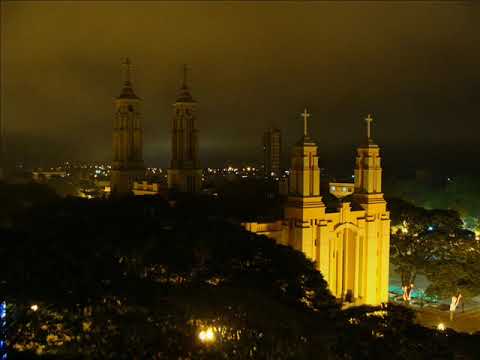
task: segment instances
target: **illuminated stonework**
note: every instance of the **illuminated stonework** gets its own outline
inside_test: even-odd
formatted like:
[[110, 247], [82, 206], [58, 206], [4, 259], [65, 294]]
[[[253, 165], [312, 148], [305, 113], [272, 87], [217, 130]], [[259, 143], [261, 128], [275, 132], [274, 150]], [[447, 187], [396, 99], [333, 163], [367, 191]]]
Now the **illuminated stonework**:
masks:
[[143, 178], [145, 174], [143, 158], [143, 132], [140, 108], [140, 99], [134, 93], [130, 79], [130, 63], [128, 59], [124, 62], [125, 74], [124, 86], [120, 95], [115, 100], [115, 113], [113, 139], [113, 151], [114, 155], [111, 174], [111, 188], [112, 194], [126, 194], [131, 193], [134, 181]]
[[[288, 198], [284, 211], [284, 218], [274, 223], [244, 223], [245, 228], [253, 232], [269, 236], [281, 244], [290, 246], [305, 253], [308, 258], [315, 262], [317, 268], [323, 275], [333, 295], [343, 302], [376, 305], [388, 301], [390, 220], [381, 188], [382, 173], [379, 148], [371, 139], [369, 130], [367, 144], [358, 148], [355, 169], [355, 182], [353, 195], [334, 201], [335, 209], [327, 208], [320, 193], [320, 172], [317, 146], [305, 130], [303, 138], [294, 146], [292, 161], [292, 169], [289, 180]], [[367, 121], [369, 128], [371, 120]]]
[[200, 191], [202, 178], [202, 170], [200, 167], [198, 157], [198, 131], [195, 126], [196, 118], [196, 103], [193, 99], [187, 85], [186, 74], [186, 67], [184, 67], [184, 77], [182, 86], [177, 97], [176, 101], [173, 105], [174, 111], [172, 125], [172, 155], [170, 167], [168, 170], [168, 185], [169, 189], [174, 189], [181, 192], [187, 192], [194, 193]]

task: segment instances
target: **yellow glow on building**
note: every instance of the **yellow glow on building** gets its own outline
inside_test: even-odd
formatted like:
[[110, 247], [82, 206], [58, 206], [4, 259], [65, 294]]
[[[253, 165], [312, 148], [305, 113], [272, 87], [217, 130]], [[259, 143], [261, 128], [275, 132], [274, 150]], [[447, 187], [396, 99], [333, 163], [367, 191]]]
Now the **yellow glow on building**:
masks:
[[277, 243], [290, 246], [302, 252], [311, 260], [315, 262], [317, 268], [326, 280], [333, 295], [345, 303], [377, 305], [388, 301], [389, 260], [390, 242], [390, 218], [382, 191], [382, 175], [380, 149], [373, 142], [370, 136], [371, 116], [368, 117], [368, 142], [358, 148], [355, 169], [355, 183], [340, 185], [347, 188], [346, 193], [351, 191], [352, 200], [347, 201], [339, 200], [336, 210], [327, 209], [320, 193], [320, 170], [317, 144], [308, 136], [306, 122], [308, 113], [304, 113], [305, 123], [304, 135], [293, 150], [291, 170], [288, 183], [288, 198], [284, 211], [283, 219], [273, 223], [247, 223], [243, 224], [247, 230], [273, 238]]

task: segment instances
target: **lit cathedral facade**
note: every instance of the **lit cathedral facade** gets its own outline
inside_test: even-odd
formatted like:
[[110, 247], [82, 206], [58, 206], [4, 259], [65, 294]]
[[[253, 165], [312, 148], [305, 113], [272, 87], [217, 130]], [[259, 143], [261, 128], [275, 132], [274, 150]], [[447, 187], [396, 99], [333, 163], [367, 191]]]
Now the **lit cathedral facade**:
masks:
[[287, 201], [285, 206], [283, 219], [273, 223], [244, 223], [247, 230], [273, 238], [277, 243], [290, 246], [302, 252], [311, 260], [315, 262], [317, 268], [325, 278], [333, 295], [343, 302], [349, 302], [359, 305], [363, 304], [376, 305], [388, 301], [389, 256], [390, 238], [390, 220], [382, 190], [382, 175], [380, 149], [372, 140], [370, 134], [371, 117], [367, 117], [368, 129], [368, 142], [358, 148], [355, 166], [355, 181], [353, 194], [337, 202], [336, 208], [332, 209], [326, 206], [320, 193], [320, 170], [317, 144], [308, 136], [306, 122], [308, 114], [305, 110], [303, 115], [305, 122], [304, 135], [293, 149]]

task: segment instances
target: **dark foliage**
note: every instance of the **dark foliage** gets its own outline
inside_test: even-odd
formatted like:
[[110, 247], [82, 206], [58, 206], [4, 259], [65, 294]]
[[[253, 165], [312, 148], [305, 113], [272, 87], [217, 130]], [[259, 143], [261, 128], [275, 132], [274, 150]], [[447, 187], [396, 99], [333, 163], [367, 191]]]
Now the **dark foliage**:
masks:
[[[341, 312], [322, 277], [302, 253], [277, 245], [270, 239], [254, 235], [222, 219], [221, 214], [212, 212], [207, 198], [178, 198], [175, 208], [156, 198], [143, 197], [109, 200], [54, 199], [38, 201], [11, 213], [9, 226], [0, 232], [0, 297], [8, 301], [8, 334], [11, 357], [24, 359], [41, 352], [45, 359], [105, 358], [118, 359], [309, 359], [316, 358], [369, 359], [452, 358], [455, 353], [466, 359], [475, 359], [474, 337], [440, 333], [415, 325], [413, 313], [403, 308], [390, 306], [386, 309], [356, 308]], [[214, 327], [218, 335], [216, 343], [208, 347], [198, 341], [198, 330], [207, 327]], [[36, 312], [30, 308], [33, 303], [40, 305]]]

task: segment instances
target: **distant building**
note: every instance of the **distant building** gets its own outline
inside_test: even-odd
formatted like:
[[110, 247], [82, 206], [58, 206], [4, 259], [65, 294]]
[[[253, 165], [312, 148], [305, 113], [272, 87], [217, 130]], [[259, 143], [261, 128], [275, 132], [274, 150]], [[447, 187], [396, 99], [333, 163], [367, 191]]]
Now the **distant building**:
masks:
[[196, 103], [193, 98], [187, 85], [186, 72], [186, 67], [184, 67], [184, 75], [183, 82], [177, 97], [176, 101], [173, 105], [174, 111], [172, 123], [172, 153], [170, 167], [168, 170], [168, 188], [183, 192], [195, 193], [201, 191], [202, 181], [202, 170], [199, 163], [198, 154], [198, 131], [196, 128]]
[[37, 169], [32, 172], [32, 179], [37, 182], [45, 182], [51, 179], [52, 178], [65, 178], [67, 175], [67, 171], [60, 168], [56, 168], [54, 169], [50, 169], [46, 170], [42, 169]]
[[137, 97], [133, 90], [130, 77], [130, 62], [127, 58], [124, 64], [125, 70], [124, 85], [120, 95], [114, 100], [115, 108], [115, 112], [113, 138], [113, 158], [111, 174], [111, 190], [113, 195], [124, 195], [132, 192], [134, 180], [144, 178], [145, 172], [143, 157], [143, 133], [142, 120], [140, 110], [140, 103], [141, 99]]
[[[320, 173], [318, 148], [314, 140], [308, 136], [306, 122], [309, 115], [305, 110], [304, 115], [304, 136], [298, 141], [293, 150], [288, 195], [283, 218], [272, 223], [251, 222], [242, 224], [247, 230], [273, 238], [277, 243], [290, 246], [302, 252], [311, 260], [315, 262], [315, 267], [321, 272], [333, 295], [343, 302], [359, 305], [377, 305], [388, 301], [390, 237], [390, 219], [382, 191], [382, 175], [380, 149], [372, 140], [370, 134], [371, 117], [367, 117], [368, 129], [368, 142], [357, 149], [354, 184], [345, 183], [333, 185], [340, 186], [340, 193], [351, 193], [351, 195], [337, 199], [328, 194], [320, 194]], [[339, 195], [335, 187], [334, 195]]]
[[266, 176], [280, 176], [281, 168], [281, 133], [279, 129], [270, 129], [264, 133], [263, 138], [264, 163], [265, 173]]
[[163, 184], [158, 182], [140, 181], [139, 181], [134, 182], [133, 191], [134, 195], [138, 196], [143, 195], [157, 195], [165, 198], [167, 197], [167, 193], [166, 188]]

